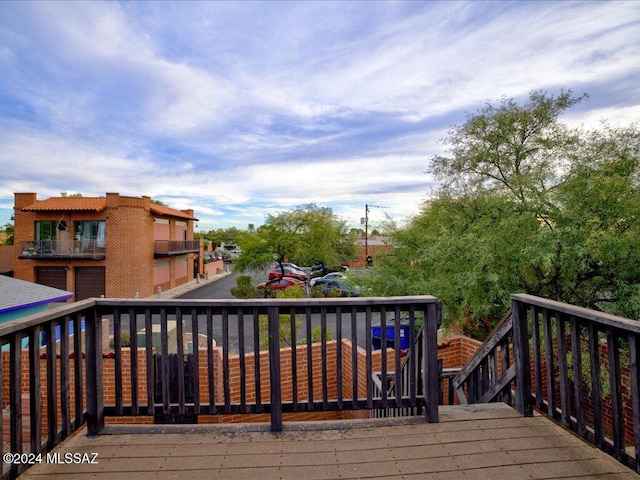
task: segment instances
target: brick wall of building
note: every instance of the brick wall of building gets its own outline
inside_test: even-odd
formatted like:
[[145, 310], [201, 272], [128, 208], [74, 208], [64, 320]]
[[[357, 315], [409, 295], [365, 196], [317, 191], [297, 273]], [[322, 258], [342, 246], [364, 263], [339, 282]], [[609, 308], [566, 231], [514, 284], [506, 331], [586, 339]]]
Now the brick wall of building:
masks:
[[124, 197], [114, 193], [107, 193], [107, 236], [106, 241], [107, 245], [106, 296], [114, 298], [132, 298], [137, 291], [141, 297], [153, 296], [153, 264], [154, 252], [153, 231], [153, 218], [150, 212], [150, 197]]
[[[38, 196], [34, 193], [15, 193], [15, 244], [14, 255], [15, 261], [14, 278], [36, 282], [36, 266], [66, 268], [66, 290], [75, 292], [76, 286], [75, 272], [78, 267], [105, 267], [104, 291], [105, 297], [118, 298], [148, 297], [154, 295], [159, 287], [164, 290], [184, 284], [194, 278], [194, 254], [169, 256], [161, 260], [168, 262], [169, 278], [160, 282], [154, 281], [154, 241], [156, 233], [154, 229], [154, 218], [149, 197], [134, 197], [122, 196], [116, 193], [106, 193], [106, 208], [98, 212], [94, 210], [66, 211], [59, 210], [53, 211], [23, 212], [22, 208], [35, 204]], [[102, 260], [72, 259], [18, 259], [20, 241], [35, 241], [35, 222], [46, 220], [58, 222], [63, 217], [68, 225], [67, 230], [56, 234], [72, 241], [74, 221], [102, 220], [106, 222], [106, 258]], [[193, 240], [193, 221], [179, 218], [167, 218], [166, 240]], [[183, 212], [193, 217], [193, 210]]]

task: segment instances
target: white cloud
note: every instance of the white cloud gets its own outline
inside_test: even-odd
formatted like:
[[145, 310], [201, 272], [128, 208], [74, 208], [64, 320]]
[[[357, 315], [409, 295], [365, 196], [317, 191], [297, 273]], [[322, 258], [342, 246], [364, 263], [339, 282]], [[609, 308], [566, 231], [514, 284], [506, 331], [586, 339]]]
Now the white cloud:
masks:
[[640, 42], [635, 41], [640, 12], [638, 2], [127, 2], [4, 2], [0, 4], [0, 171], [0, 226], [16, 191], [37, 191], [41, 198], [69, 190], [98, 196], [112, 190], [126, 195], [150, 195], [178, 208], [193, 208], [204, 224], [261, 223], [266, 214], [311, 202], [327, 205], [356, 225], [366, 203], [390, 207], [378, 211], [401, 219], [415, 213], [433, 185], [426, 173], [430, 157], [444, 148], [439, 142], [451, 124], [463, 124], [464, 116], [503, 96], [522, 97], [537, 88], [557, 93], [561, 87], [591, 96], [565, 118], [568, 123], [594, 126], [603, 118], [626, 124], [640, 117], [639, 63]]

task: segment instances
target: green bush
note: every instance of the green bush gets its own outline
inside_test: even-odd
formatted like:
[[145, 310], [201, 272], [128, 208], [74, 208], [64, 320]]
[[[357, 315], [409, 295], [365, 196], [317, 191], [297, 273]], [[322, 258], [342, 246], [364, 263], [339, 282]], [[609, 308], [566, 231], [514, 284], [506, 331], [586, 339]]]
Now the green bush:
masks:
[[230, 292], [235, 298], [244, 299], [253, 298], [257, 298], [261, 296], [260, 292], [253, 286], [253, 281], [251, 276], [246, 275], [242, 275], [237, 277], [236, 282], [236, 286], [231, 288]]

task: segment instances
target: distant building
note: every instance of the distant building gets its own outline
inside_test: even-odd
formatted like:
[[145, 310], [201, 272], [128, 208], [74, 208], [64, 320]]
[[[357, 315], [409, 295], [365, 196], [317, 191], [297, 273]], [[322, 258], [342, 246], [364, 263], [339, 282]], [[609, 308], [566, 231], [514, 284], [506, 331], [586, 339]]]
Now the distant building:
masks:
[[[391, 254], [393, 250], [392, 246], [388, 242], [388, 237], [371, 236], [373, 237], [358, 237], [356, 240], [356, 251], [357, 259], [348, 262], [348, 266], [351, 268], [365, 268], [368, 266], [376, 266], [379, 262], [380, 258]], [[367, 257], [370, 257], [370, 263], [367, 262]]]
[[184, 284], [194, 278], [194, 261], [199, 254], [200, 242], [192, 239], [195, 219], [193, 210], [178, 210], [153, 203], [149, 197], [136, 197], [122, 196], [117, 193], [108, 193], [103, 197], [55, 197], [38, 201], [36, 193], [15, 193], [14, 253], [15, 257], [14, 278], [74, 292], [76, 300], [93, 297], [130, 298], [152, 296], [159, 288], [164, 290]]
[[73, 296], [72, 292], [62, 290], [0, 275], [0, 323], [11, 321], [29, 315], [42, 312], [48, 309], [49, 305], [55, 302], [65, 302]]

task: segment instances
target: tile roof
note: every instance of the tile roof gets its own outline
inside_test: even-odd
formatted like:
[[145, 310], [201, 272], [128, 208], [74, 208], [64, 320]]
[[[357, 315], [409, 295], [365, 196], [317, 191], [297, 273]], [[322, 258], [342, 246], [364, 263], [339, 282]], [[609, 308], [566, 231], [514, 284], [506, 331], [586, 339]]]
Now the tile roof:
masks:
[[0, 313], [5, 313], [29, 307], [55, 302], [65, 301], [73, 296], [73, 293], [55, 288], [0, 275]]
[[24, 211], [87, 211], [102, 212], [106, 207], [106, 197], [53, 197], [46, 200], [39, 201], [22, 209]]
[[198, 219], [192, 215], [189, 215], [188, 213], [165, 206], [156, 204], [151, 204], [150, 209], [152, 213], [156, 215], [176, 217], [181, 218], [188, 220], [192, 220], [197, 221]]
[[[25, 207], [21, 210], [30, 212], [59, 211], [85, 211], [100, 212], [106, 209], [106, 197], [54, 197], [40, 201]], [[165, 206], [152, 203], [150, 209], [153, 214], [163, 216], [167, 216], [197, 221], [197, 218], [182, 211]]]

